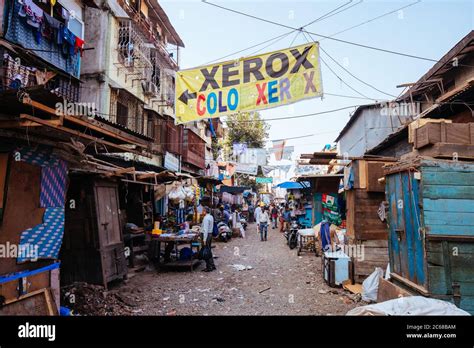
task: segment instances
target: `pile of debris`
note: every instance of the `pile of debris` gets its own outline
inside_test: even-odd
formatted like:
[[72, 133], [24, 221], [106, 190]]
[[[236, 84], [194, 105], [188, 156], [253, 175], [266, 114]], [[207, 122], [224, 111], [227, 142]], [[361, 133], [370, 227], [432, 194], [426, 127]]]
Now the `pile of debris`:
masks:
[[124, 303], [122, 299], [117, 293], [116, 291], [107, 291], [103, 286], [90, 284], [83, 282], [77, 282], [61, 288], [61, 305], [72, 310], [75, 315], [90, 316], [132, 315], [133, 312], [129, 304]]

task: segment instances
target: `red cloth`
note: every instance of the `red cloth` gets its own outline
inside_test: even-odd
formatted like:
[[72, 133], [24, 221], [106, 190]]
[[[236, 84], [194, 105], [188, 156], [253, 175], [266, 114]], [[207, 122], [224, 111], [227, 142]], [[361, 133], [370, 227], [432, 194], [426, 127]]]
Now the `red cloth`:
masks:
[[77, 53], [78, 49], [80, 52], [81, 58], [82, 56], [84, 44], [84, 40], [83, 40], [76, 36], [75, 45], [75, 52]]

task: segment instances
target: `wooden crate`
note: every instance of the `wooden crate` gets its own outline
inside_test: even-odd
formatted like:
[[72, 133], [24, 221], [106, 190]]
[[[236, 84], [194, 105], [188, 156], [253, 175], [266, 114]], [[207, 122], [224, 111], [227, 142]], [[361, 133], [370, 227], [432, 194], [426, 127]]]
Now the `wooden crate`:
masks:
[[373, 161], [367, 160], [353, 160], [351, 164], [352, 168], [354, 172], [354, 188], [359, 189], [365, 189], [369, 192], [384, 192], [385, 186], [377, 181], [378, 179], [384, 176], [384, 172], [383, 167], [390, 162]]
[[449, 124], [445, 123], [429, 123], [415, 130], [414, 149], [420, 149], [429, 145], [433, 145], [439, 143], [464, 144], [465, 145], [474, 144], [474, 123], [453, 123]]
[[415, 133], [416, 129], [425, 125], [425, 124], [432, 123], [452, 123], [452, 120], [448, 119], [439, 119], [423, 118], [419, 118], [409, 124], [408, 133], [408, 142], [410, 143], [414, 143], [415, 139]]
[[426, 156], [435, 158], [454, 159], [455, 156], [460, 160], [474, 160], [474, 145], [459, 144], [445, 143], [437, 143], [431, 146], [427, 146], [414, 151], [413, 155]]
[[377, 301], [378, 303], [402, 297], [412, 296], [413, 294], [404, 288], [390, 281], [383, 278], [379, 278], [379, 284], [377, 296]]

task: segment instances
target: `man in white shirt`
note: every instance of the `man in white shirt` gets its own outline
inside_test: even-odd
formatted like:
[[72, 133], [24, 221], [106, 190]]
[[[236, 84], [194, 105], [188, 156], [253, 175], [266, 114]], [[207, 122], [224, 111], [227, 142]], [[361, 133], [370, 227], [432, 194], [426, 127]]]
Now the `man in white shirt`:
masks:
[[267, 235], [269, 219], [269, 215], [266, 208], [263, 208], [263, 211], [260, 213], [258, 223], [259, 221], [260, 231], [261, 241], [267, 241]]
[[202, 242], [202, 246], [200, 247], [205, 247], [209, 249], [209, 253], [210, 257], [205, 260], [207, 268], [202, 271], [210, 272], [216, 269], [214, 264], [211, 246], [212, 240], [212, 235], [214, 224], [214, 218], [210, 213], [210, 209], [207, 207], [205, 207], [206, 214], [203, 219], [201, 228]]
[[262, 212], [262, 207], [261, 209], [260, 204], [257, 204], [257, 208], [255, 210], [254, 214], [255, 220], [257, 224], [257, 232], [261, 231], [260, 230], [260, 216]]

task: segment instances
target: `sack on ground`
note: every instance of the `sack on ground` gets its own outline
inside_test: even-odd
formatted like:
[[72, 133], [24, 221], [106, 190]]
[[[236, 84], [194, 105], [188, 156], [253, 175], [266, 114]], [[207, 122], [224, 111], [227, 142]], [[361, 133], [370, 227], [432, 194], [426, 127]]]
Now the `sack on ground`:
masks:
[[377, 295], [379, 283], [379, 277], [383, 277], [384, 273], [382, 269], [378, 267], [375, 270], [368, 278], [363, 281], [362, 286], [362, 300], [366, 301], [367, 302], [373, 301], [377, 301]]

